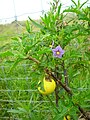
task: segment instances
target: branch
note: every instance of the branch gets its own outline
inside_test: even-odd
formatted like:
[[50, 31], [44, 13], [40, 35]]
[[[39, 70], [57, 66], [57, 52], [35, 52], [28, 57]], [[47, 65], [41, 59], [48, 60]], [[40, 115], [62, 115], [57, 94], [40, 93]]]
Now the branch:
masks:
[[[72, 95], [72, 93], [70, 89], [70, 88], [65, 85], [53, 74], [52, 75], [52, 71], [51, 73], [48, 69], [45, 69], [45, 72], [54, 78], [54, 80], [58, 83], [71, 95]], [[38, 64], [41, 62], [37, 60], [37, 59], [30, 56], [24, 59], [28, 59], [31, 60], [37, 63]]]
[[40, 63], [37, 59], [30, 56], [24, 59], [26, 59], [32, 60], [33, 61], [37, 63], [38, 65]]
[[54, 80], [60, 84], [71, 96], [72, 94], [72, 92], [70, 88], [65, 85], [53, 74], [52, 75], [52, 71], [51, 73], [48, 69], [45, 69], [45, 72], [54, 78]]
[[[57, 82], [69, 93], [72, 97], [73, 94], [70, 88], [63, 84], [56, 76], [52, 74], [53, 73], [48, 70], [48, 69], [44, 70], [46, 71], [46, 73], [54, 78], [55, 82]], [[86, 120], [90, 120], [90, 115], [88, 115], [86, 111], [83, 110], [83, 108], [81, 108], [81, 106], [77, 104], [74, 105], [78, 106], [79, 111], [81, 112], [86, 119]]]
[[[72, 96], [73, 94], [70, 88], [63, 84], [53, 73], [46, 68], [45, 71], [48, 75], [52, 76], [55, 81], [56, 82], [64, 88], [67, 92], [68, 93]], [[90, 116], [87, 114], [88, 113], [84, 111], [80, 106], [81, 105], [76, 104], [76, 107], [77, 105], [79, 110], [87, 120], [90, 120]], [[28, 59], [33, 61], [37, 63], [38, 64], [41, 62], [39, 61], [35, 58], [33, 58], [30, 56], [24, 59]]]
[[79, 104], [75, 104], [77, 105], [79, 110], [83, 115], [86, 120], [90, 120], [90, 115], [81, 108]]
[[[56, 105], [58, 108], [58, 102], [60, 98], [58, 94], [59, 94], [59, 88], [60, 86], [58, 82], [56, 82], [55, 97], [56, 97]], [[61, 82], [62, 78], [62, 75], [59, 73], [58, 72], [59, 68], [56, 64], [54, 74]]]
[[56, 105], [58, 108], [58, 102], [60, 98], [58, 94], [59, 92], [59, 85], [60, 84], [56, 83], [55, 95], [56, 99]]
[[62, 65], [64, 73], [65, 81], [65, 83], [68, 87], [68, 79], [67, 70], [65, 68], [64, 60], [62, 64]]

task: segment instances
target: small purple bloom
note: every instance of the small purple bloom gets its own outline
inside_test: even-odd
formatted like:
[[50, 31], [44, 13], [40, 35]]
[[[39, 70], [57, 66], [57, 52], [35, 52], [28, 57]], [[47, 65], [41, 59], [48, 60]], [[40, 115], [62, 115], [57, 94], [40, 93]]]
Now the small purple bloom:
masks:
[[61, 58], [65, 51], [59, 46], [58, 46], [54, 49], [52, 49], [53, 55], [55, 57]]

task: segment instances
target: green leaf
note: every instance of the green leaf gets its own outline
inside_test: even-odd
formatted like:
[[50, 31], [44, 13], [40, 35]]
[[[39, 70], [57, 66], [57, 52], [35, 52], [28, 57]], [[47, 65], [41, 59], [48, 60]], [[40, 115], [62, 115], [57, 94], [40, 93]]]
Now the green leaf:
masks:
[[13, 37], [12, 40], [18, 41], [19, 38], [17, 37]]
[[90, 0], [85, 1], [82, 5], [81, 3], [80, 9], [81, 8]]
[[77, 7], [77, 5], [75, 1], [73, 0], [71, 0], [76, 7]]
[[59, 7], [58, 8], [58, 17], [60, 14], [60, 12], [62, 4], [60, 3]]
[[90, 21], [90, 19], [84, 14], [80, 13], [78, 16], [79, 20], [83, 20]]
[[43, 48], [42, 50], [38, 51], [38, 54], [42, 54], [51, 52], [50, 48]]
[[29, 21], [27, 19], [26, 24], [26, 29], [28, 32], [29, 34], [31, 31], [31, 27]]
[[42, 17], [40, 17], [43, 22], [44, 23], [45, 23], [45, 19]]
[[[41, 17], [42, 20], [46, 28], [47, 26], [48, 30], [50, 26], [50, 15], [46, 15], [45, 13], [44, 17]], [[44, 29], [45, 29], [45, 28], [44, 27]]]
[[6, 57], [14, 55], [11, 51], [4, 51], [6, 52], [1, 52], [0, 55], [0, 57]]
[[28, 17], [31, 22], [37, 27], [41, 29], [45, 29], [43, 28], [45, 27], [40, 24], [36, 22], [29, 17]]
[[78, 0], [78, 6], [77, 6], [80, 10], [80, 0]]

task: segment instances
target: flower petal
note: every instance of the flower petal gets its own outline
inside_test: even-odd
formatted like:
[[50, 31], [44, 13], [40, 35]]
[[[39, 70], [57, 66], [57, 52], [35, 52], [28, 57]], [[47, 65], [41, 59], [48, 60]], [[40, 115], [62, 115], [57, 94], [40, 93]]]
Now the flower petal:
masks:
[[[65, 51], [59, 46], [58, 46], [54, 49], [52, 49], [53, 55], [55, 57], [61, 58]], [[60, 52], [60, 54], [57, 54], [57, 52]]]

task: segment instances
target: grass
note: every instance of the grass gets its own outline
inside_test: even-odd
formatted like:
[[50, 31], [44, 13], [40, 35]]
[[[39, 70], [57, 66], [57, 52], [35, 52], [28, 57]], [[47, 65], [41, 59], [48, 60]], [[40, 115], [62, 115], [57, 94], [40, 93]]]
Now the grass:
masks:
[[[1, 57], [0, 60], [1, 62], [0, 67], [0, 105], [0, 118], [1, 120], [5, 119], [10, 120], [16, 119], [16, 118], [20, 120], [20, 118], [24, 120], [24, 119], [27, 120], [29, 119], [36, 120], [37, 117], [37, 120], [44, 120], [44, 118], [50, 120], [48, 119], [52, 119], [52, 116], [49, 111], [48, 115], [47, 116], [47, 111], [50, 110], [45, 106], [49, 106], [49, 103], [42, 101], [47, 101], [46, 97], [44, 100], [41, 96], [40, 98], [41, 95], [37, 94], [38, 93], [37, 88], [38, 79], [36, 77], [33, 82], [32, 77], [33, 71], [31, 74], [30, 71], [31, 69], [29, 63], [26, 62], [22, 64], [22, 63], [18, 66], [10, 73], [8, 75], [8, 71], [11, 69], [7, 61], [4, 65], [3, 63], [3, 59]], [[23, 22], [12, 22], [11, 24], [1, 25], [0, 26], [0, 52], [2, 51], [9, 50], [11, 47], [12, 38], [21, 34], [25, 33], [26, 31], [25, 25], [26, 21], [21, 21]], [[37, 31], [37, 27], [36, 29], [33, 25], [32, 28], [33, 29], [36, 31]], [[47, 117], [45, 118], [46, 115]], [[41, 101], [40, 99], [41, 97]], [[41, 111], [40, 109], [41, 107]], [[39, 102], [40, 101], [42, 102]], [[51, 106], [52, 108], [52, 105]]]
[[[11, 74], [8, 75], [8, 72], [10, 68], [9, 66], [4, 66], [4, 68], [2, 63], [1, 62], [0, 71], [0, 90], [3, 90], [1, 91], [0, 92], [0, 99], [3, 100], [16, 100], [12, 97], [15, 96], [15, 98], [19, 100], [19, 99], [23, 99], [27, 99], [26, 94], [30, 96], [30, 92], [24, 92], [24, 94], [25, 98], [24, 97], [22, 98], [21, 97], [22, 92], [17, 91], [20, 90], [31, 89], [29, 85], [29, 80], [27, 83], [25, 75], [26, 75], [25, 71], [26, 72], [24, 67], [22, 65], [21, 69], [20, 67], [16, 69], [16, 73], [14, 70]], [[0, 51], [4, 51], [9, 49], [11, 47], [10, 44], [12, 40], [11, 38], [17, 36], [18, 34], [22, 34], [25, 30], [25, 22], [12, 22], [11, 24], [1, 25], [0, 26]], [[7, 117], [11, 116], [9, 117], [13, 116], [7, 112], [7, 108], [8, 109], [12, 108], [12, 106], [17, 106], [16, 103], [11, 102], [9, 103], [2, 101], [1, 100], [0, 111], [0, 117]], [[5, 90], [15, 90], [14, 92], [8, 91], [2, 91]], [[2, 62], [3, 61], [0, 57], [0, 61]], [[22, 79], [16, 80], [19, 78], [24, 78]], [[28, 74], [27, 77], [29, 77]], [[2, 118], [0, 118], [0, 119], [4, 119]], [[6, 78], [7, 80], [4, 79]], [[21, 74], [20, 72], [21, 70]]]
[[[52, 107], [48, 101], [48, 99], [44, 97], [44, 99], [39, 93], [38, 95], [37, 86], [38, 79], [32, 80], [31, 74], [29, 73], [30, 69], [30, 66], [28, 65], [22, 64], [18, 66], [13, 70], [13, 72], [8, 74], [8, 69], [9, 71], [10, 66], [5, 66], [2, 68], [1, 66], [0, 69], [1, 78], [0, 83], [0, 91], [1, 89], [0, 98], [1, 105], [0, 114], [0, 119], [4, 119], [2, 118], [6, 117], [11, 120], [18, 118], [16, 119], [22, 119], [22, 118], [26, 120], [35, 120], [37, 117], [37, 120], [48, 119], [48, 120], [52, 120], [52, 116], [50, 112], [50, 110]], [[50, 108], [47, 107], [49, 106]], [[47, 114], [48, 112], [48, 116]], [[54, 95], [53, 96], [54, 98]]]

